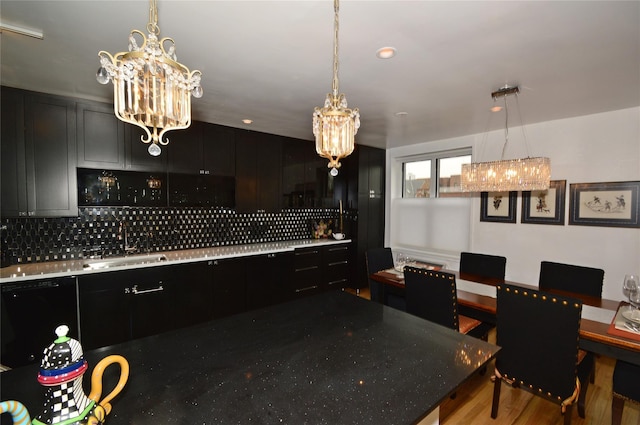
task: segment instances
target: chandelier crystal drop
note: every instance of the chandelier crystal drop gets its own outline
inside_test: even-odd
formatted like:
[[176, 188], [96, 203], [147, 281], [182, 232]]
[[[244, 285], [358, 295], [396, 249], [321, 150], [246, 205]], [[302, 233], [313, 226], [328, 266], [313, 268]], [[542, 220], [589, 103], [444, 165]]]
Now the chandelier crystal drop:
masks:
[[510, 95], [516, 95], [520, 92], [517, 86], [512, 87], [506, 86], [492, 93], [494, 101], [499, 97], [505, 97], [505, 141], [502, 152], [503, 159], [496, 161], [478, 162], [462, 165], [461, 174], [461, 191], [466, 192], [495, 192], [544, 190], [549, 189], [551, 173], [550, 159], [546, 157], [530, 157], [515, 159], [504, 159], [504, 155], [508, 142], [508, 107], [506, 97]]
[[191, 71], [177, 60], [174, 40], [167, 37], [159, 39], [157, 0], [150, 0], [150, 16], [147, 28], [148, 36], [137, 30], [132, 30], [129, 37], [128, 52], [120, 52], [113, 55], [105, 51], [98, 52], [101, 66], [96, 75], [97, 81], [103, 85], [112, 80], [114, 89], [114, 111], [117, 118], [125, 122], [141, 127], [147, 135], [141, 136], [141, 142], [150, 144], [148, 150], [150, 155], [157, 156], [161, 153], [160, 145], [167, 145], [169, 141], [164, 134], [169, 131], [188, 128], [191, 123], [191, 96], [198, 98], [202, 97], [201, 72], [197, 70]]
[[333, 77], [332, 92], [327, 94], [323, 107], [316, 107], [313, 114], [313, 133], [316, 139], [316, 150], [318, 155], [329, 160], [328, 166], [331, 170], [331, 175], [336, 176], [341, 165], [340, 160], [353, 152], [356, 134], [360, 126], [360, 114], [357, 108], [349, 109], [345, 95], [339, 92], [338, 67], [339, 69], [338, 52], [339, 8], [339, 0], [334, 0], [334, 41], [333, 64]]

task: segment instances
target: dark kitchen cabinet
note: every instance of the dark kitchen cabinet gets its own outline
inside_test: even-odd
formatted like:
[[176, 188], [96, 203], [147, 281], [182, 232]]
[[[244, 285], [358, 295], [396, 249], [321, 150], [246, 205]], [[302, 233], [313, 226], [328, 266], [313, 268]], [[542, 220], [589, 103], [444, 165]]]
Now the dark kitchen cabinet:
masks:
[[98, 273], [78, 276], [80, 308], [81, 340], [84, 349], [91, 349], [156, 334], [186, 326], [210, 319], [212, 315], [212, 303], [211, 270], [206, 263], [186, 264], [161, 266], [129, 270]]
[[330, 245], [323, 248], [324, 278], [325, 289], [329, 290], [334, 289], [341, 289], [350, 286], [351, 264], [351, 249], [350, 244], [342, 244]]
[[236, 130], [236, 211], [241, 213], [266, 212], [279, 212], [281, 208], [281, 168], [282, 142], [279, 136], [243, 130]]
[[75, 170], [76, 160], [75, 103], [65, 98], [57, 97], [10, 89], [2, 87], [2, 216], [50, 217], [63, 216], [77, 216], [77, 199]]
[[82, 101], [77, 103], [76, 110], [77, 132], [77, 163], [79, 167], [108, 169], [113, 170], [120, 170], [125, 168], [125, 123], [117, 118], [114, 113], [113, 105], [95, 102]]
[[247, 258], [246, 276], [247, 294], [247, 310], [255, 309], [279, 303], [285, 301], [290, 298], [290, 279], [291, 271], [290, 266], [293, 255], [291, 252], [277, 252]]
[[340, 198], [336, 196], [335, 183], [340, 179], [330, 175], [327, 160], [318, 156], [315, 150], [315, 144], [309, 141], [297, 139], [283, 138], [282, 183], [283, 194], [282, 200], [284, 208], [332, 208], [337, 207]]
[[171, 141], [167, 147], [169, 162], [168, 166], [169, 172], [202, 175], [209, 175], [235, 177], [235, 149], [234, 128], [194, 121], [189, 128], [169, 133]]
[[243, 312], [247, 310], [246, 265], [246, 259], [242, 257], [236, 258], [221, 259], [213, 261], [213, 314], [214, 318], [224, 317]]
[[291, 294], [294, 298], [316, 294], [322, 291], [323, 285], [323, 266], [322, 251], [320, 247], [314, 247], [312, 248], [300, 248], [294, 250], [293, 269], [291, 279]]

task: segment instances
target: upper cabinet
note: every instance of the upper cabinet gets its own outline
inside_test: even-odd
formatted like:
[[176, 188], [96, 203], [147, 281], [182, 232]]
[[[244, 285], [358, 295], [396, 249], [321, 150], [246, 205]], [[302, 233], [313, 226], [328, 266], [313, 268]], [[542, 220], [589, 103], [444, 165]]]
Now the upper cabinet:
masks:
[[65, 98], [3, 88], [2, 90], [2, 216], [28, 216], [32, 217], [77, 216], [76, 168], [76, 119], [75, 102]]
[[314, 142], [299, 139], [283, 138], [282, 186], [283, 190], [282, 200], [284, 208], [336, 208], [340, 197], [336, 191], [336, 183], [341, 182], [341, 177], [332, 177], [327, 166], [328, 161], [316, 154]]
[[169, 161], [168, 166], [169, 172], [180, 173], [234, 177], [235, 173], [235, 150], [234, 129], [229, 127], [195, 121], [193, 121], [190, 127], [184, 130], [178, 130], [170, 133], [170, 142], [167, 148]]
[[[150, 143], [143, 143], [141, 139], [147, 136], [145, 131], [141, 128], [135, 125], [125, 124], [125, 168], [128, 170], [137, 171], [166, 172], [167, 166], [168, 146], [160, 146], [162, 150], [160, 156], [153, 156], [148, 153], [148, 148]], [[165, 134], [171, 142], [174, 132], [172, 131]], [[181, 130], [177, 130], [176, 133]]]
[[77, 103], [76, 111], [77, 129], [77, 161], [79, 167], [114, 169], [125, 169], [125, 123], [117, 118], [114, 113], [113, 105], [95, 102], [82, 101]]
[[245, 130], [236, 130], [236, 211], [240, 213], [269, 212], [279, 212], [281, 208], [281, 179], [282, 145], [281, 137], [273, 135]]

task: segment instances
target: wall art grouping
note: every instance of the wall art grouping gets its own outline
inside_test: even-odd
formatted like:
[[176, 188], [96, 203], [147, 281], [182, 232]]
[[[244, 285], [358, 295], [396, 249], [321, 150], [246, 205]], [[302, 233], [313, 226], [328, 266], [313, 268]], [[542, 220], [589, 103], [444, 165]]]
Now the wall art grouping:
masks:
[[[569, 225], [601, 226], [614, 227], [640, 228], [640, 181], [628, 181], [626, 182], [582, 183], [570, 184], [569, 197]], [[536, 224], [565, 225], [566, 180], [552, 180], [548, 190], [528, 191], [522, 192], [522, 200], [521, 223]], [[517, 192], [481, 192], [481, 214], [480, 221], [511, 223], [516, 223], [516, 210]]]

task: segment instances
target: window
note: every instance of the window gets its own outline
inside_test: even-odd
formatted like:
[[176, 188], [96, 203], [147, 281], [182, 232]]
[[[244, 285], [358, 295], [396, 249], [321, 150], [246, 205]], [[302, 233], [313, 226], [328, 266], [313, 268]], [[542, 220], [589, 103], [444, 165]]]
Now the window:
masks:
[[[460, 191], [460, 177], [462, 164], [471, 163], [471, 149], [443, 152], [417, 156], [403, 161], [403, 198], [455, 197], [465, 197], [469, 195]], [[431, 176], [438, 176], [432, 180]]]

